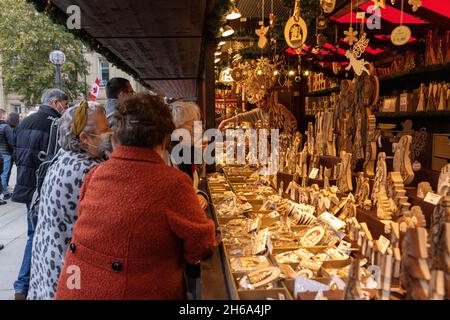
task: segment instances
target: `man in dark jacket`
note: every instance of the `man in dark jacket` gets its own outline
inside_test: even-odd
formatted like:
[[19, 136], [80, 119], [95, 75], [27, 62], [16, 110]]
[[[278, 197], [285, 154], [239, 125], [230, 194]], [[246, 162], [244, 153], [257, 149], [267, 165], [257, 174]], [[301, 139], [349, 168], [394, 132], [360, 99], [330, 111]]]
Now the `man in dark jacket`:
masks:
[[3, 196], [3, 200], [8, 200], [11, 196], [8, 187], [8, 175], [10, 170], [12, 157], [13, 147], [13, 130], [10, 126], [6, 120], [6, 112], [4, 109], [0, 109], [0, 155], [3, 159], [3, 171], [1, 175], [2, 192]]
[[105, 104], [105, 109], [107, 117], [109, 124], [112, 129], [115, 125], [113, 115], [117, 108], [119, 101], [120, 101], [128, 97], [134, 93], [134, 91], [130, 83], [127, 79], [121, 78], [113, 78], [108, 81], [105, 89], [106, 93], [107, 100]]
[[15, 143], [14, 147], [17, 170], [17, 182], [12, 197], [12, 201], [26, 204], [27, 208], [28, 224], [28, 238], [25, 249], [22, 265], [17, 280], [14, 284], [16, 296], [16, 300], [26, 299], [29, 285], [31, 254], [33, 237], [37, 219], [30, 214], [30, 208], [33, 194], [36, 188], [36, 171], [42, 162], [39, 156], [41, 152], [47, 152], [47, 149], [52, 121], [61, 117], [62, 113], [67, 109], [69, 100], [67, 95], [59, 89], [50, 89], [45, 91], [42, 97], [39, 111], [29, 116], [20, 123], [15, 132]]

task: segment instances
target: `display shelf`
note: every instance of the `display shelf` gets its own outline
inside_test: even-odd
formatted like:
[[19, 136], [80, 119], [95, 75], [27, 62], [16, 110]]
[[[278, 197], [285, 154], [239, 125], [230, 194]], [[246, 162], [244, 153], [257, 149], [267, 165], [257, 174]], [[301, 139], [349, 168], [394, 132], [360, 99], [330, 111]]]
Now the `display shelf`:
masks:
[[422, 118], [420, 119], [427, 118], [439, 118], [441, 119], [442, 117], [447, 118], [450, 120], [450, 110], [444, 110], [440, 111], [430, 111], [408, 112], [376, 112], [375, 115], [377, 119], [382, 118]]
[[335, 92], [339, 92], [340, 90], [340, 88], [338, 87], [333, 87], [335, 88], [331, 88], [323, 90], [311, 92], [308, 92], [303, 95], [306, 97], [314, 97], [325, 96]]
[[425, 66], [421, 66], [409, 71], [391, 75], [385, 76], [379, 78], [380, 84], [380, 95], [385, 95], [386, 93], [398, 90], [413, 90], [418, 89], [421, 83], [428, 83], [434, 81], [440, 82], [443, 81], [448, 81], [448, 75], [450, 71], [450, 64], [439, 64], [437, 65]]

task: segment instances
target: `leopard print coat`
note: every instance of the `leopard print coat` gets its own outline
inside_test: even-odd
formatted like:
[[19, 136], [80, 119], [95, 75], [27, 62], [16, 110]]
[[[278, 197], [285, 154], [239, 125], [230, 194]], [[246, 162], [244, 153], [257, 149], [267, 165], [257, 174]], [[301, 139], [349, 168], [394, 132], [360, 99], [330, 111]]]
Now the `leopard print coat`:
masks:
[[49, 168], [42, 187], [38, 215], [38, 220], [33, 241], [30, 280], [30, 284], [27, 300], [46, 300], [54, 298], [60, 273], [63, 267], [64, 259], [67, 247], [71, 240], [73, 227], [77, 219], [77, 205], [81, 187], [85, 176], [93, 166], [100, 162], [84, 153], [77, 153], [61, 149], [58, 154], [58, 160]]

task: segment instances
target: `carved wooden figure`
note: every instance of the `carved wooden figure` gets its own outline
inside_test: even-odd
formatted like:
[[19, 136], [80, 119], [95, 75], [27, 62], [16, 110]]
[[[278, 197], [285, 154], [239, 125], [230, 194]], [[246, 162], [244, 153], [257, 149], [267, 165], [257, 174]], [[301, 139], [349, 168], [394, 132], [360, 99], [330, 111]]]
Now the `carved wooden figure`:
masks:
[[378, 195], [380, 191], [382, 188], [386, 191], [387, 172], [387, 168], [385, 160], [386, 159], [386, 155], [384, 152], [380, 152], [378, 155], [377, 167], [373, 187], [371, 198], [373, 205], [376, 205], [378, 200]]
[[425, 228], [408, 229], [408, 230], [403, 240], [402, 247], [402, 262], [401, 285], [406, 291], [406, 295], [407, 299], [418, 300], [424, 300], [428, 299], [429, 291], [429, 284], [431, 277], [427, 259], [429, 258], [427, 246], [427, 232]]
[[361, 300], [363, 295], [361, 288], [360, 281], [360, 260], [358, 259], [354, 259], [350, 267], [348, 278], [345, 288], [344, 293], [344, 300]]
[[394, 156], [393, 167], [394, 171], [399, 171], [404, 181], [404, 185], [408, 185], [412, 183], [414, 179], [414, 172], [412, 168], [411, 157], [411, 149], [412, 137], [409, 135], [404, 135], [399, 140], [398, 144], [394, 144], [394, 152], [395, 150]]
[[352, 154], [350, 153], [346, 153], [345, 151], [341, 151], [341, 164], [340, 171], [337, 182], [337, 185], [340, 191], [345, 193], [346, 192], [351, 191], [353, 190], [352, 181], [351, 164]]

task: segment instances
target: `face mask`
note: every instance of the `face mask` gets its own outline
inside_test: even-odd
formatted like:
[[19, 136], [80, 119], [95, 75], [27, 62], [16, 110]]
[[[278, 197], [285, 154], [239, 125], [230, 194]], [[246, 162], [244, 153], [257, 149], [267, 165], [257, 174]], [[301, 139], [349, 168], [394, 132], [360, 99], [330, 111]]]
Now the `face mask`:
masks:
[[89, 134], [92, 136], [96, 136], [101, 138], [101, 142], [98, 146], [87, 143], [86, 144], [96, 149], [96, 151], [100, 154], [101, 158], [101, 159], [105, 161], [109, 159], [109, 157], [106, 153], [111, 153], [113, 149], [112, 146], [111, 140], [109, 135], [103, 135]]

